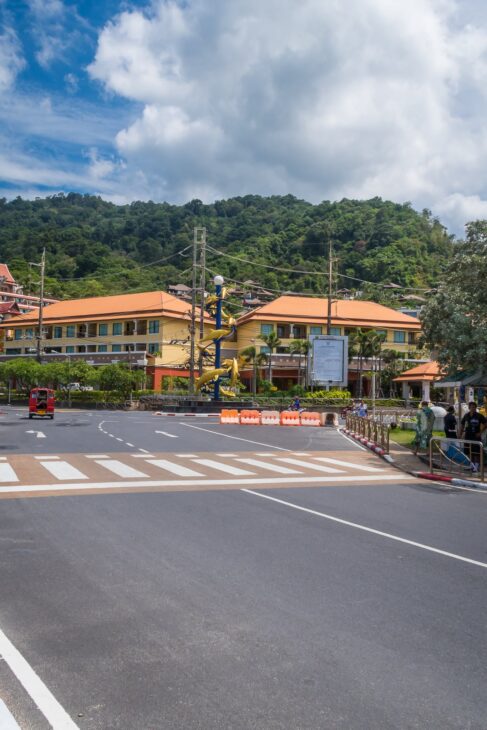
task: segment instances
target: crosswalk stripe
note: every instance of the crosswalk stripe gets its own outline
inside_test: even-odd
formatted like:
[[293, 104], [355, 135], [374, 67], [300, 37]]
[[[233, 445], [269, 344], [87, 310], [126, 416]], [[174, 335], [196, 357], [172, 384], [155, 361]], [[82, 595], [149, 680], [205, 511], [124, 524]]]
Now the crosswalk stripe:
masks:
[[324, 462], [346, 467], [352, 469], [368, 472], [381, 472], [382, 468], [373, 467], [369, 466], [356, 464], [332, 458], [326, 457], [313, 457], [316, 461]]
[[164, 459], [148, 459], [147, 463], [151, 464], [159, 468], [163, 469], [179, 476], [192, 477], [203, 477], [204, 475], [200, 473], [181, 465], [179, 465]]
[[88, 477], [76, 468], [69, 464], [68, 462], [60, 460], [61, 461], [46, 461], [38, 462], [56, 478], [59, 480], [78, 479], [88, 479]]
[[288, 463], [292, 465], [299, 466], [302, 468], [307, 469], [328, 473], [334, 473], [336, 474], [343, 473], [343, 470], [339, 470], [334, 468], [311, 463], [297, 459], [286, 457], [279, 457], [278, 461]]
[[300, 474], [300, 471], [272, 463], [264, 463], [258, 460], [250, 458], [238, 458], [237, 461], [253, 466], [265, 469], [274, 472], [284, 474]]
[[124, 478], [134, 478], [147, 477], [148, 475], [132, 467], [127, 465], [120, 461], [112, 459], [101, 459], [94, 462], [99, 465], [100, 465], [118, 476]]
[[11, 466], [7, 463], [0, 463], [0, 482], [18, 482], [19, 480], [15, 472]]
[[205, 466], [236, 476], [245, 476], [255, 474], [253, 472], [236, 467], [209, 459], [195, 459], [194, 461], [200, 465]]

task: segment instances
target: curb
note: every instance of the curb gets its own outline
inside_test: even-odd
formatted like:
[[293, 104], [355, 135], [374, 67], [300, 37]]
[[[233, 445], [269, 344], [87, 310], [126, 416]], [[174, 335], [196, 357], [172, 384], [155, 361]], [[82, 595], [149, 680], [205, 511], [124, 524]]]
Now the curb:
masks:
[[200, 414], [194, 413], [184, 413], [162, 412], [155, 412], [151, 415], [156, 416], [160, 416], [183, 417], [194, 417], [199, 418], [214, 417], [218, 417], [220, 413], [204, 413]]
[[345, 428], [342, 428], [341, 431], [355, 440], [359, 442], [375, 453], [383, 458], [390, 463], [394, 463], [393, 459], [390, 455], [386, 453], [384, 449], [378, 445], [364, 437], [357, 434]]
[[450, 483], [454, 486], [464, 486], [483, 490], [487, 489], [487, 483], [478, 482], [449, 476], [435, 474], [427, 472], [411, 472], [415, 477], [426, 479]]

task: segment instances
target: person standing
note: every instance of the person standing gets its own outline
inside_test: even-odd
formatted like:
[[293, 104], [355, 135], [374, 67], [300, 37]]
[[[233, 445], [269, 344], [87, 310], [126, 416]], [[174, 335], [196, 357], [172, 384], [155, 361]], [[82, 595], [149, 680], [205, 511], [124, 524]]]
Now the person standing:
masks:
[[434, 422], [435, 418], [434, 413], [430, 407], [428, 401], [423, 401], [421, 404], [416, 417], [416, 434], [413, 442], [414, 454], [417, 455], [419, 449], [427, 451], [432, 435]]
[[457, 439], [457, 420], [455, 416], [455, 410], [454, 406], [448, 406], [447, 413], [444, 418], [444, 430], [446, 438]]
[[485, 429], [487, 425], [487, 418], [477, 411], [477, 404], [474, 400], [468, 403], [469, 412], [462, 417], [461, 426], [460, 438], [469, 441], [479, 442], [476, 443], [465, 444], [464, 451], [471, 461], [475, 471], [479, 470], [482, 446], [482, 433]]
[[363, 417], [367, 417], [368, 410], [367, 406], [363, 400], [361, 400], [358, 406], [358, 416]]

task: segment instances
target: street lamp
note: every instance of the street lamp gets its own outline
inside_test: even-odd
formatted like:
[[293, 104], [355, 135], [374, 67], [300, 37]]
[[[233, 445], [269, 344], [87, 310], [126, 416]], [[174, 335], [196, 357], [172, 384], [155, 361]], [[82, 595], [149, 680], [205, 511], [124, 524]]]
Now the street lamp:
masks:
[[[215, 326], [216, 330], [221, 329], [222, 317], [222, 289], [224, 282], [224, 278], [220, 275], [216, 275], [213, 280], [215, 285], [217, 300], [215, 322]], [[215, 340], [215, 369], [220, 368], [221, 360], [221, 345], [220, 338]], [[214, 400], [217, 401], [220, 399], [220, 377], [217, 376], [214, 383]]]

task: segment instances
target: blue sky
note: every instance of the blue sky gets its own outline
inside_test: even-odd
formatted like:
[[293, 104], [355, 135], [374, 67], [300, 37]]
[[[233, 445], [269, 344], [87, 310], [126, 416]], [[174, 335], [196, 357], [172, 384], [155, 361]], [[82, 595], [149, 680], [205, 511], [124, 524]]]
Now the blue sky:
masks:
[[458, 234], [467, 220], [487, 216], [487, 133], [484, 122], [487, 109], [487, 6], [480, 0], [346, 0], [203, 0], [134, 2], [74, 0], [0, 0], [0, 195], [31, 197], [72, 190], [93, 193], [118, 203], [139, 199], [182, 203], [196, 196], [206, 201], [249, 193], [293, 194], [314, 202], [330, 198], [378, 196], [429, 208]]

